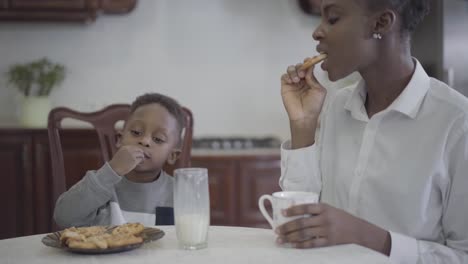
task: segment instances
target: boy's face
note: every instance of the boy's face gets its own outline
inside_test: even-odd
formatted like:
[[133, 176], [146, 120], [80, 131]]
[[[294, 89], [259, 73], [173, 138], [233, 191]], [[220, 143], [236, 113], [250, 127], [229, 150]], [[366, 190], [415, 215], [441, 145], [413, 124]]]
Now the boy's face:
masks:
[[156, 103], [141, 106], [137, 108], [127, 121], [121, 136], [117, 143], [117, 147], [129, 145], [141, 147], [145, 154], [145, 160], [134, 169], [135, 172], [146, 172], [157, 171], [162, 168], [166, 161], [170, 163], [174, 163], [180, 153], [178, 146], [180, 132], [178, 126], [177, 120], [164, 107]]

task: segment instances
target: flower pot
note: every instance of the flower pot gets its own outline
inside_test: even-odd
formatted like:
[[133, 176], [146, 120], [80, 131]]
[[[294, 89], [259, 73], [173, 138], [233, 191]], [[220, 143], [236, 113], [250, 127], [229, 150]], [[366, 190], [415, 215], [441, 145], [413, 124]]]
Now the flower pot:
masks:
[[46, 127], [47, 125], [48, 115], [51, 109], [50, 97], [46, 96], [41, 96], [37, 97], [33, 96], [23, 97], [22, 108], [20, 119], [21, 124], [27, 127]]

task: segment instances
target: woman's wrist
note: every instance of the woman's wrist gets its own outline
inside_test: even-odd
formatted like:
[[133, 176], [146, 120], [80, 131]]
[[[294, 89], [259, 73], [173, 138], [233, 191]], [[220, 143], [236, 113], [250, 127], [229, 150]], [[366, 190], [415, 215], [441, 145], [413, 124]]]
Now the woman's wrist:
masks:
[[388, 231], [367, 222], [364, 222], [364, 228], [359, 228], [358, 232], [359, 236], [357, 243], [361, 245], [379, 252], [387, 256], [391, 255], [390, 254], [391, 248], [391, 236]]
[[291, 149], [297, 149], [307, 147], [313, 145], [315, 142], [315, 132], [317, 128], [318, 121], [318, 117], [313, 117], [309, 118], [305, 118], [300, 120], [290, 120], [291, 138]]

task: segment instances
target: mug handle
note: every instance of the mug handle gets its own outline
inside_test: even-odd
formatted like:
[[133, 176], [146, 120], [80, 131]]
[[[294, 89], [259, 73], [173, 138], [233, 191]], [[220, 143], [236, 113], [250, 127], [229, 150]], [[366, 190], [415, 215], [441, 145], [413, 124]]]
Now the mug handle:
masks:
[[261, 212], [264, 217], [268, 222], [273, 229], [275, 228], [274, 225], [273, 219], [272, 218], [269, 214], [265, 208], [264, 203], [265, 200], [269, 200], [273, 207], [272, 196], [270, 195], [266, 195], [266, 194], [261, 196], [258, 202], [258, 205]]

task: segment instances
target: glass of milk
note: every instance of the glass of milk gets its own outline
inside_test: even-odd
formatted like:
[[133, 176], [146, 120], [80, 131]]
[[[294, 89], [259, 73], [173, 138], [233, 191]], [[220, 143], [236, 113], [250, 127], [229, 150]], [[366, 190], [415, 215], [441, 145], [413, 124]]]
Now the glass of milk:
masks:
[[174, 208], [176, 232], [180, 247], [189, 250], [201, 249], [207, 247], [208, 228], [210, 223], [210, 210], [208, 178], [208, 170], [205, 168], [182, 168], [174, 171]]

